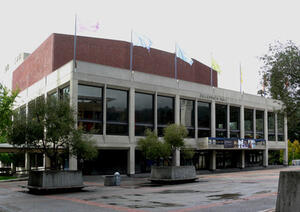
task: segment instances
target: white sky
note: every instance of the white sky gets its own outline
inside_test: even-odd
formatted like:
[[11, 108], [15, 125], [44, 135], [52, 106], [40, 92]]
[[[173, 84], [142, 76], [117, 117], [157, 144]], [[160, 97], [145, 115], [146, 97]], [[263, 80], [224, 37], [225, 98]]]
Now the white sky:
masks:
[[149, 1], [139, 0], [109, 0], [105, 1], [99, 0], [92, 1], [62, 0], [51, 0], [46, 1], [40, 0], [11, 0], [1, 1], [0, 10], [0, 25], [1, 29], [0, 46], [0, 71], [2, 72], [6, 63], [12, 63], [15, 57], [21, 52], [33, 52], [52, 32], [70, 34], [74, 34], [74, 14], [78, 14], [79, 18], [100, 20], [101, 31], [98, 37], [130, 41], [130, 29], [148, 36], [154, 42], [152, 47], [170, 52], [174, 52], [175, 41], [193, 58], [209, 66], [211, 62], [211, 53], [223, 71], [219, 76], [219, 87], [239, 91], [240, 86], [239, 73], [239, 64], [242, 64], [244, 82], [243, 87], [244, 92], [254, 94], [260, 89], [258, 72], [261, 64], [257, 58], [267, 52], [268, 45], [276, 40], [282, 41], [293, 40], [296, 44], [300, 43], [300, 22], [299, 1], [253, 0], [209, 0], [205, 1], [197, 0], [153, 0]]

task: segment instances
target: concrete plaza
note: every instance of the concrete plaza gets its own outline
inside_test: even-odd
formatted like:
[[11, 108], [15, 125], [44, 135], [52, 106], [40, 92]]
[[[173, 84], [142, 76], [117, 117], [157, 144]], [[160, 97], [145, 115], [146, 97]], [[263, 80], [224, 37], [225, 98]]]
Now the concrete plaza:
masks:
[[103, 184], [103, 176], [84, 176], [84, 183], [88, 186], [80, 192], [50, 194], [40, 195], [28, 194], [27, 189], [20, 187], [26, 185], [26, 181], [4, 182], [0, 182], [0, 211], [6, 212], [29, 211], [70, 211], [74, 212], [81, 211], [105, 211], [109, 212], [120, 211], [131, 212], [160, 211], [178, 212], [197, 211], [228, 211], [232, 212], [237, 211], [272, 211], [275, 207], [279, 175], [279, 172], [285, 170], [300, 170], [300, 167], [288, 167], [277, 169], [266, 169], [251, 171], [247, 171], [213, 174], [201, 174], [198, 181], [191, 183], [172, 185], [154, 185], [149, 182], [146, 177], [139, 176], [135, 177], [122, 176], [121, 187], [105, 187]]

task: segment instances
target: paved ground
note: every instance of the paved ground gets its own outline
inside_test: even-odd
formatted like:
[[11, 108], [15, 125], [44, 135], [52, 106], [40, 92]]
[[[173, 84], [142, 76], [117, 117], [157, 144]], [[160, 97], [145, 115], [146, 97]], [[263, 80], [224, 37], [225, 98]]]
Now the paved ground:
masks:
[[62, 211], [70, 211], [75, 212], [79, 211], [130, 212], [160, 211], [177, 212], [200, 211], [211, 211], [215, 212], [224, 211], [232, 212], [239, 211], [274, 211], [276, 200], [279, 172], [283, 170], [300, 170], [300, 167], [289, 167], [289, 168], [248, 171], [207, 175], [199, 175], [199, 180], [196, 182], [177, 185], [167, 185], [163, 186], [153, 185], [147, 181], [147, 179], [142, 177], [136, 178], [123, 177], [122, 182], [120, 187], [103, 187], [103, 176], [85, 176], [85, 184], [89, 186], [80, 192], [40, 195], [29, 194], [21, 185], [26, 185], [26, 181], [10, 182], [0, 182], [0, 212], [35, 211], [53, 211], [57, 212]]

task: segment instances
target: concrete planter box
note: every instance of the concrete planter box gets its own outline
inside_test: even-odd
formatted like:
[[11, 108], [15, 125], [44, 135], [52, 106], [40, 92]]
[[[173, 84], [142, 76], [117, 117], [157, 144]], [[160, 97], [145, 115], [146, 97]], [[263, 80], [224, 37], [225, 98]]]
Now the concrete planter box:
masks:
[[180, 182], [180, 181], [184, 182], [189, 181], [193, 181], [197, 179], [196, 175], [196, 171], [194, 166], [152, 166], [151, 169], [151, 173], [150, 180], [153, 182], [167, 182], [165, 183], [172, 182]]
[[280, 174], [278, 186], [278, 191], [276, 205], [276, 211], [281, 212], [292, 212], [299, 211], [300, 207], [300, 171], [281, 171]]
[[30, 171], [29, 176], [28, 182], [28, 186], [27, 187], [31, 190], [45, 190], [64, 189], [80, 189], [84, 187], [83, 183], [82, 172], [80, 171], [55, 171], [49, 170], [47, 171]]

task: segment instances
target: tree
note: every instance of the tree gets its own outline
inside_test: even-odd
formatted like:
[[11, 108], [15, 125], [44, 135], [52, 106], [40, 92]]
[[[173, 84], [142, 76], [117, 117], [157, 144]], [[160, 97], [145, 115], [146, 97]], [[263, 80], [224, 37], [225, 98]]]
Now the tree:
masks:
[[10, 144], [26, 149], [33, 149], [46, 155], [50, 160], [50, 169], [59, 169], [64, 155], [72, 154], [81, 158], [89, 158], [97, 156], [97, 150], [94, 146], [92, 141], [87, 137], [83, 135], [81, 130], [76, 129], [74, 115], [75, 115], [74, 111], [70, 105], [68, 99], [63, 100], [59, 100], [53, 97], [49, 97], [46, 102], [43, 97], [39, 97], [34, 102], [29, 103], [28, 110], [28, 114], [26, 119], [22, 113], [15, 114], [11, 129], [9, 131], [8, 139]]
[[292, 140], [299, 139], [300, 135], [300, 88], [300, 61], [299, 48], [291, 40], [284, 44], [277, 41], [275, 44], [270, 44], [268, 53], [264, 55], [260, 58], [264, 65], [261, 68], [261, 75], [262, 79], [261, 83], [266, 90], [259, 93], [265, 93], [269, 96], [275, 99], [280, 100], [284, 103], [284, 111], [287, 115], [288, 121], [289, 138]]
[[151, 129], [147, 129], [145, 132], [146, 137], [145, 138], [141, 138], [138, 142], [138, 146], [139, 148], [142, 152], [145, 158], [151, 160], [155, 161], [157, 164], [158, 165], [160, 164], [160, 160], [163, 159], [168, 159], [171, 153], [171, 149], [168, 143], [159, 141], [158, 137], [155, 132], [150, 130]]
[[[184, 138], [187, 136], [188, 132], [184, 126], [182, 125], [172, 124], [167, 126], [164, 130], [164, 137], [163, 141], [159, 141], [157, 134], [155, 132], [148, 129], [145, 132], [146, 137], [145, 138], [141, 138], [138, 142], [138, 146], [139, 148], [143, 153], [146, 159], [154, 160], [155, 161], [159, 164], [160, 159], [166, 159], [168, 160], [171, 154], [171, 153], [175, 153], [175, 150], [179, 149], [184, 146]], [[175, 158], [174, 154], [173, 156], [173, 160]]]
[[14, 101], [18, 94], [18, 91], [9, 92], [9, 90], [1, 84], [0, 85], [0, 143], [6, 142], [6, 138], [8, 130], [12, 123], [13, 105]]

